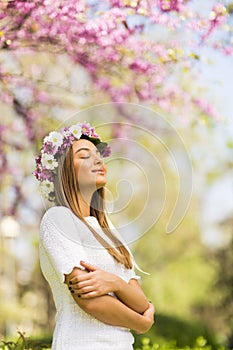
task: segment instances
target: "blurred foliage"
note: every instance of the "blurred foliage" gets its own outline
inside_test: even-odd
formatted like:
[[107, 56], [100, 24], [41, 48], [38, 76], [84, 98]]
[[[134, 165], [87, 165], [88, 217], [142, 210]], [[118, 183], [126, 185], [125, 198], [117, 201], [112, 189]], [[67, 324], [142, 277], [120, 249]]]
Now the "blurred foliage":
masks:
[[158, 223], [155, 229], [149, 232], [136, 243], [135, 252], [136, 261], [143, 270], [149, 272], [151, 276], [143, 276], [142, 282], [142, 286], [149, 299], [154, 303], [156, 312], [155, 317], [156, 321], [149, 335], [152, 340], [160, 339], [164, 341], [176, 339], [178, 345], [182, 346], [195, 339], [201, 333], [207, 338], [209, 343], [214, 344], [217, 340], [216, 333], [208, 326], [208, 322], [203, 321], [198, 313], [193, 311], [193, 305], [199, 302], [206, 303], [209, 299], [209, 295], [215, 274], [214, 264], [209, 262], [208, 253], [208, 249], [201, 244], [198, 229], [191, 214], [192, 208], [183, 221], [182, 226], [170, 235], [166, 235], [163, 231], [164, 223]]
[[212, 281], [211, 298], [206, 302], [195, 306], [194, 309], [199, 309], [200, 315], [205, 322], [207, 321], [207, 316], [208, 314], [209, 323], [221, 336], [221, 340], [225, 342], [229, 347], [233, 348], [233, 268], [232, 270], [233, 262], [233, 257], [232, 253], [233, 249], [233, 223], [232, 218], [224, 220], [221, 224], [225, 230], [225, 234], [230, 236], [229, 242], [212, 253], [211, 260], [215, 264], [216, 278]]
[[[186, 345], [181, 347], [177, 344], [175, 340], [173, 341], [162, 344], [160, 344], [156, 342], [151, 342], [151, 340], [150, 339], [145, 337], [141, 339], [141, 343], [137, 348], [136, 346], [135, 350], [158, 350], [156, 349], [165, 350], [169, 350], [167, 349], [174, 350], [210, 350], [214, 348], [212, 346], [208, 344], [207, 340], [202, 336], [198, 336], [192, 345]], [[217, 350], [227, 350], [226, 348], [220, 345], [215, 348]]]
[[48, 349], [51, 347], [50, 346], [49, 342], [45, 342], [41, 340], [40, 341], [36, 341], [25, 336], [25, 333], [20, 332], [18, 331], [19, 336], [17, 340], [13, 341], [2, 341], [3, 345], [0, 345], [0, 349], [5, 350], [31, 350], [29, 349], [37, 350], [41, 350]]
[[228, 342], [231, 347], [233, 347], [233, 267], [233, 253], [232, 255], [233, 249], [233, 219], [229, 220], [229, 224], [231, 225], [232, 235], [231, 240], [227, 246], [225, 246], [217, 251], [216, 254], [217, 262], [218, 260], [219, 270], [218, 277], [216, 282], [215, 287], [218, 291], [220, 293], [220, 297], [218, 302], [216, 306], [220, 314], [223, 315], [223, 322], [225, 330], [227, 334]]
[[229, 14], [233, 14], [233, 2], [230, 2], [227, 7], [227, 10]]
[[[212, 350], [213, 348], [203, 336], [198, 336], [192, 344], [193, 345], [187, 345], [181, 347], [177, 344], [175, 340], [170, 342], [168, 342], [161, 344], [158, 342], [153, 342], [150, 338], [146, 337], [142, 337], [138, 345], [135, 344], [135, 350], [159, 350], [157, 349], [164, 350]], [[35, 342], [25, 337], [25, 334], [19, 332], [19, 338], [15, 341], [2, 341], [3, 345], [0, 345], [0, 350], [41, 350], [50, 349], [48, 345], [42, 342]], [[214, 350], [229, 350], [222, 346], [217, 346]]]
[[[205, 324], [198, 321], [189, 321], [176, 317], [164, 315], [159, 313], [155, 315], [155, 323], [151, 329], [146, 335], [150, 339], [152, 343], [159, 343], [162, 345], [166, 344], [169, 342], [175, 342], [177, 346], [182, 347], [186, 346], [188, 344], [194, 344], [197, 337], [202, 334], [207, 341], [211, 346], [215, 347], [217, 343], [213, 333]], [[140, 344], [145, 335], [140, 335], [134, 334], [135, 338], [135, 344], [137, 348]]]

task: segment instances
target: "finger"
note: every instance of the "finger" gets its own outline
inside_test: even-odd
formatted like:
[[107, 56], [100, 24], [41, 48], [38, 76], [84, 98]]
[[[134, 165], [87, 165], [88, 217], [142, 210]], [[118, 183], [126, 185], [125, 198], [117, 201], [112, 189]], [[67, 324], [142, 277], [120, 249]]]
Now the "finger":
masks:
[[94, 292], [95, 290], [92, 286], [88, 286], [90, 287], [87, 287], [80, 289], [69, 288], [71, 293], [76, 294], [80, 294], [82, 295], [88, 293]]
[[84, 286], [79, 288], [72, 285], [71, 288], [72, 289], [76, 291], [80, 291], [82, 293], [93, 291], [98, 289], [96, 288], [92, 285], [89, 284], [89, 285]]
[[93, 278], [93, 273], [96, 273], [94, 272], [91, 272], [87, 273], [77, 277], [78, 276], [74, 276], [74, 277], [70, 279], [69, 283], [70, 285], [75, 284], [81, 282], [87, 281]]
[[80, 265], [81, 265], [86, 268], [86, 269], [90, 271], [94, 271], [97, 270], [97, 267], [94, 266], [90, 264], [83, 261], [80, 261]]
[[88, 273], [81, 276], [77, 277], [76, 276], [71, 279], [70, 279], [69, 283], [70, 285], [74, 285], [78, 283], [90, 280], [92, 277], [91, 273]]
[[89, 286], [93, 285], [92, 281], [88, 280], [90, 281], [86, 281], [74, 283], [71, 285], [71, 288], [77, 290], [77, 289], [81, 289], [87, 287], [91, 287]]

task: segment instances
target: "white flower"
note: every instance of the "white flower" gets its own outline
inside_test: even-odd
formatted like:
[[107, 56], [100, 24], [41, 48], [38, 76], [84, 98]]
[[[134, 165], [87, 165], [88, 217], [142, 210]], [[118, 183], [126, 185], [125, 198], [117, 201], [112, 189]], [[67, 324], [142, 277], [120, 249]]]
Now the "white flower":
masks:
[[79, 139], [81, 137], [82, 133], [82, 129], [80, 125], [78, 124], [76, 125], [72, 125], [69, 129], [70, 131], [76, 139]]
[[44, 143], [47, 142], [51, 142], [58, 147], [62, 145], [63, 141], [63, 135], [61, 133], [57, 132], [53, 132], [55, 131], [51, 132], [50, 133], [46, 138], [45, 136]]
[[56, 167], [58, 166], [58, 162], [55, 160], [53, 155], [45, 153], [43, 153], [41, 158], [41, 162], [42, 166], [46, 168], [47, 169], [52, 170]]
[[41, 195], [46, 198], [48, 198], [50, 193], [54, 191], [54, 186], [53, 182], [51, 182], [48, 180], [44, 180], [44, 181], [40, 183], [40, 187], [39, 187]]

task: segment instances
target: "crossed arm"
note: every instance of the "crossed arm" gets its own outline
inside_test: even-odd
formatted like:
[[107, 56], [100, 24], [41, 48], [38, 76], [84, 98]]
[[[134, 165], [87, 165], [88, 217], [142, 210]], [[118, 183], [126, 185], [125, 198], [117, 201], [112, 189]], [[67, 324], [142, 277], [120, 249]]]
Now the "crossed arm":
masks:
[[[87, 263], [81, 262], [81, 264], [86, 270], [82, 270], [76, 267], [73, 270], [70, 274], [65, 276], [65, 283], [68, 285], [74, 299], [79, 306], [85, 311], [99, 320], [110, 325], [124, 327], [132, 329], [139, 333], [144, 333], [150, 329], [154, 321], [154, 308], [152, 304], [148, 302], [137, 281], [132, 279], [127, 283], [117, 276], [99, 269]], [[117, 298], [115, 298], [107, 294], [113, 291]]]

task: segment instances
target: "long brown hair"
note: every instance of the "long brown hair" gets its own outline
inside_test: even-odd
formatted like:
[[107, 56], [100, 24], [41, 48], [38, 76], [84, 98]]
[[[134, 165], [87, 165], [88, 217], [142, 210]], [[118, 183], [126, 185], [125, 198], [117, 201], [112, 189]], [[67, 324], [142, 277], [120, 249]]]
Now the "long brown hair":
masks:
[[97, 189], [93, 194], [90, 206], [90, 215], [94, 216], [98, 221], [100, 226], [105, 234], [113, 243], [114, 247], [111, 247], [107, 241], [98, 234], [85, 220], [81, 213], [78, 198], [78, 184], [76, 179], [73, 161], [73, 151], [71, 146], [64, 155], [60, 157], [58, 161], [58, 173], [54, 181], [56, 205], [63, 206], [70, 208], [75, 215], [88, 227], [97, 240], [118, 262], [123, 264], [126, 268], [131, 269], [132, 267], [132, 258], [129, 252], [119, 239], [112, 233], [109, 227], [104, 206], [104, 197], [105, 193], [104, 188]]

